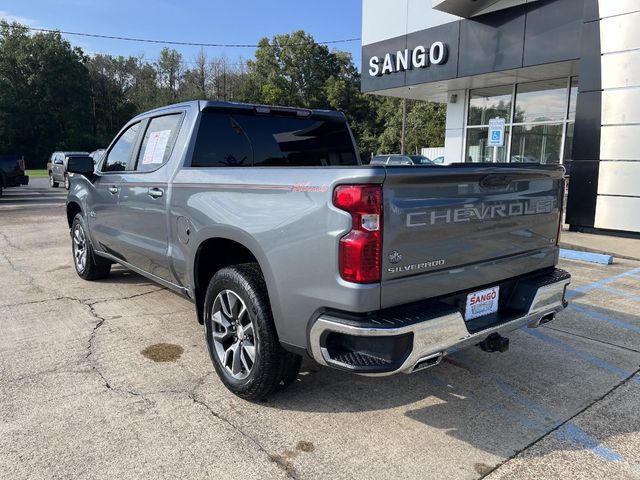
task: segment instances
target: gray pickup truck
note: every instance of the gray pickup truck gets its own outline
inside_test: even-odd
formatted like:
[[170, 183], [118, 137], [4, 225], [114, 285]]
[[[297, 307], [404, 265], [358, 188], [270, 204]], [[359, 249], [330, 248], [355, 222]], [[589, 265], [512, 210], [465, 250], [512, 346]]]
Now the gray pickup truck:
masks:
[[323, 365], [365, 375], [409, 373], [437, 365], [444, 356], [465, 346], [478, 345], [489, 351], [505, 351], [509, 341], [500, 334], [525, 326], [534, 327], [549, 321], [566, 306], [565, 293], [571, 275], [557, 268], [560, 221], [563, 202], [563, 167], [546, 165], [459, 164], [428, 167], [362, 165], [345, 117], [337, 112], [197, 101], [154, 110], [134, 118], [120, 132], [95, 168], [90, 157], [69, 157], [68, 170], [73, 173], [67, 206], [75, 269], [83, 279], [94, 280], [107, 276], [112, 263], [118, 263], [194, 301], [212, 361], [223, 383], [234, 393], [246, 399], [260, 399], [295, 380], [304, 355]]

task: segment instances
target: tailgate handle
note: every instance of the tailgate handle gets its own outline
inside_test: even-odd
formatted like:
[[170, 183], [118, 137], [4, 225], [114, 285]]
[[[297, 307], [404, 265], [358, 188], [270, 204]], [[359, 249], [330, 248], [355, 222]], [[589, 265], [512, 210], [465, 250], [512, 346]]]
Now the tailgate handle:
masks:
[[500, 174], [489, 174], [480, 179], [479, 183], [480, 187], [485, 188], [494, 188], [507, 187], [516, 177], [512, 175]]

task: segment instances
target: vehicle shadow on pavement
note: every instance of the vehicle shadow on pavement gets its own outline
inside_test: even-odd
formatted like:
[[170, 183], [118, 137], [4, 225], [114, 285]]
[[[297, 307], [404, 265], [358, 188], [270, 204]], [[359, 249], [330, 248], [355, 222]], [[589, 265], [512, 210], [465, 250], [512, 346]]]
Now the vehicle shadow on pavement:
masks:
[[[612, 358], [621, 354], [613, 350], [584, 348], [594, 345], [588, 341], [573, 348], [563, 336], [553, 337], [558, 344], [546, 344], [530, 334], [518, 332], [509, 354], [490, 354], [473, 348], [450, 355], [437, 367], [414, 374], [377, 378], [358, 377], [305, 362], [297, 381], [288, 389], [272, 397], [265, 405], [277, 409], [310, 412], [372, 412], [396, 409], [406, 418], [424, 424], [429, 432], [436, 429], [458, 440], [503, 458], [509, 458], [543, 437], [548, 436], [534, 455], [542, 456], [557, 451], [574, 451], [603, 462], [620, 462], [627, 465], [635, 459], [624, 457], [608, 444], [625, 435], [637, 435], [640, 430], [640, 417], [635, 413], [639, 407], [640, 376], [623, 381], [636, 370], [640, 357], [637, 352], [628, 352], [614, 366]], [[572, 418], [592, 405], [597, 417], [580, 422]], [[621, 397], [616, 403], [600, 401], [610, 392]], [[548, 337], [557, 333], [547, 329], [535, 329]], [[572, 358], [571, 348], [579, 352]]]

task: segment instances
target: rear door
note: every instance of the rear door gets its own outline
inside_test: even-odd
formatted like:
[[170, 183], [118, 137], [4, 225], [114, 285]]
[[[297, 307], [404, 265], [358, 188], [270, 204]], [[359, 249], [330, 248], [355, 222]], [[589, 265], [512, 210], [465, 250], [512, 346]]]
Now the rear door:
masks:
[[506, 167], [479, 167], [471, 165], [426, 168], [402, 167], [388, 168], [383, 190], [384, 210], [382, 307], [460, 291], [554, 265], [557, 253], [556, 240], [558, 233], [561, 183], [564, 169], [558, 166]]
[[169, 196], [168, 184], [171, 172], [167, 166], [180, 126], [183, 114], [179, 112], [151, 118], [147, 123], [140, 148], [134, 158], [133, 169], [123, 174], [120, 186], [119, 209], [121, 228], [119, 241], [122, 253], [129, 263], [164, 280], [173, 281], [168, 259], [169, 230], [167, 208]]

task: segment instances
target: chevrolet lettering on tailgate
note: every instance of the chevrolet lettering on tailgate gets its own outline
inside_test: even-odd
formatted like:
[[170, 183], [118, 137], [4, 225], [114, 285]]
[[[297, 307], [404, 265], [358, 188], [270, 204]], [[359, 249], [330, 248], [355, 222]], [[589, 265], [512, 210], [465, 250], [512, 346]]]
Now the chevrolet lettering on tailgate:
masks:
[[461, 207], [457, 207], [434, 209], [423, 211], [414, 212], [407, 214], [406, 225], [409, 228], [440, 224], [458, 223], [491, 219], [502, 217], [509, 217], [547, 213], [553, 212], [555, 205], [555, 197], [541, 197], [539, 198], [522, 201], [506, 202], [495, 204], [488, 204], [482, 203], [478, 205], [472, 204], [466, 204]]

